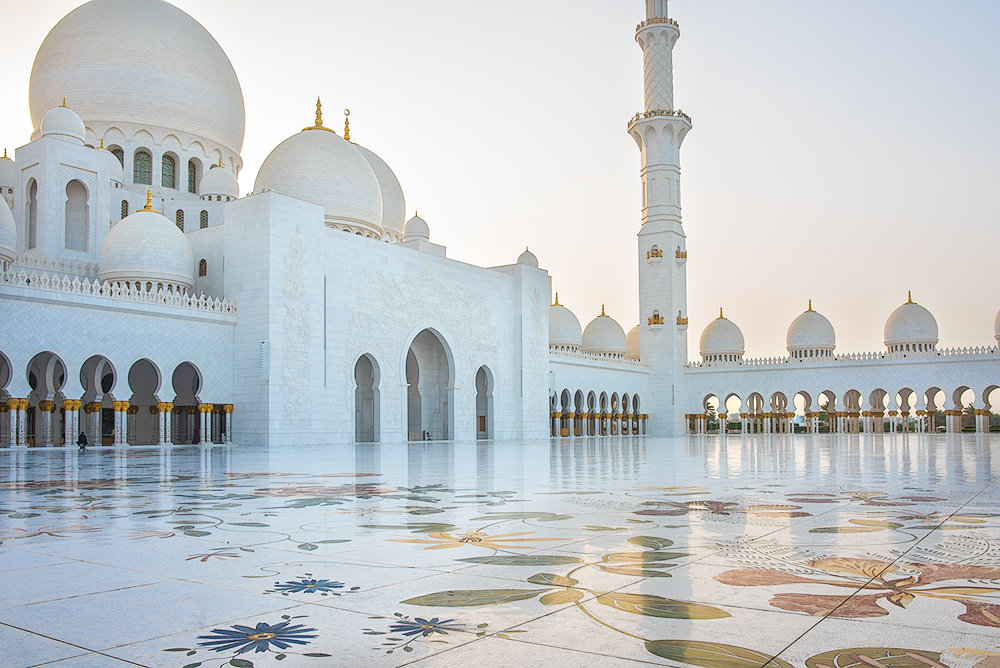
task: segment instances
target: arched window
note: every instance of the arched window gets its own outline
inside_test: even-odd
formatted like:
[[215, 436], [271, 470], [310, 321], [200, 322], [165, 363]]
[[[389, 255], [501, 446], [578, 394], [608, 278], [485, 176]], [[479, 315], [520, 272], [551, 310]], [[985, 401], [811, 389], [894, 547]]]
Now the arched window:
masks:
[[67, 185], [66, 192], [67, 197], [65, 206], [64, 239], [65, 248], [71, 250], [86, 251], [88, 246], [89, 216], [88, 194], [86, 189], [80, 181], [74, 180]]
[[199, 277], [203, 277], [207, 276], [207, 263], [206, 259], [201, 259], [199, 262], [199, 266], [198, 273]]
[[204, 229], [208, 227], [209, 219], [208, 212], [204, 209], [200, 214], [200, 228]]
[[38, 190], [37, 182], [32, 179], [29, 186], [27, 207], [28, 219], [28, 235], [27, 233], [28, 241], [27, 248], [32, 249], [37, 246], [37, 224], [38, 204], [37, 200]]
[[137, 150], [134, 156], [134, 176], [133, 180], [135, 184], [148, 185], [152, 185], [152, 156], [147, 150]]
[[197, 183], [197, 173], [198, 167], [196, 162], [193, 159], [188, 161], [188, 169], [187, 188], [189, 193], [196, 193]]
[[121, 218], [123, 219], [129, 215], [129, 204], [127, 200], [122, 200], [121, 205]]
[[162, 158], [162, 186], [166, 188], [176, 188], [176, 160], [172, 155], [164, 154]]
[[122, 148], [117, 146], [110, 147], [110, 152], [115, 156], [124, 168], [124, 152]]
[[184, 232], [184, 210], [178, 210], [175, 215], [175, 221], [177, 228]]

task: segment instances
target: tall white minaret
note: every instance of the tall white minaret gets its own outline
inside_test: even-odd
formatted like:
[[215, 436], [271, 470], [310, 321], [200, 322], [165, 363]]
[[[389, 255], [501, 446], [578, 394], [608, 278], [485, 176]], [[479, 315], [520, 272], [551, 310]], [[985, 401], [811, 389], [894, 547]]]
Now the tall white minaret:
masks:
[[668, 17], [668, 0], [646, 0], [646, 19], [636, 27], [636, 40], [643, 50], [645, 108], [630, 121], [628, 129], [641, 151], [642, 225], [638, 235], [640, 326], [640, 359], [648, 363], [650, 370], [650, 389], [642, 404], [644, 413], [649, 413], [648, 433], [655, 435], [683, 434], [683, 367], [687, 360], [686, 247], [681, 215], [680, 192], [680, 147], [691, 126], [690, 118], [674, 108], [672, 50], [680, 34], [677, 23]]

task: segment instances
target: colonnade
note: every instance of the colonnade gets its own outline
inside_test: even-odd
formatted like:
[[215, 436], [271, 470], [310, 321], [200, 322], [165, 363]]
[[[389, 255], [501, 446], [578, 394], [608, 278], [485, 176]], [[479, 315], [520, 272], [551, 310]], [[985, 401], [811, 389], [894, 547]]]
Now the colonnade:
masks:
[[[829, 433], [891, 433], [931, 433], [937, 430], [935, 412], [923, 410], [907, 411], [890, 410], [886, 411], [856, 411], [806, 412], [804, 416], [803, 433], [820, 433], [820, 418], [825, 419]], [[738, 413], [740, 420], [740, 432], [762, 434], [794, 433], [795, 413], [787, 412]], [[710, 415], [706, 413], [686, 414], [687, 434], [709, 434]], [[961, 410], [945, 410], [945, 431], [950, 434], [963, 432], [962, 419], [968, 414]], [[990, 433], [991, 410], [976, 408], [973, 412], [976, 433]], [[718, 414], [719, 434], [729, 433], [728, 414]]]
[[556, 411], [550, 413], [550, 436], [573, 437], [615, 435], [643, 435], [647, 433], [648, 414], [626, 413], [588, 413], [562, 412]]
[[[200, 403], [195, 406], [175, 406], [170, 402], [159, 402], [149, 408], [154, 425], [153, 444], [163, 446], [178, 443], [189, 443], [206, 445], [214, 443], [231, 444], [233, 404]], [[33, 445], [39, 447], [76, 446], [79, 433], [85, 434], [89, 445], [99, 445], [103, 443], [102, 418], [104, 408], [102, 403], [68, 399], [61, 402], [63, 434], [55, 435], [53, 415], [57, 409], [54, 401], [39, 401]], [[0, 447], [28, 447], [28, 414], [30, 403], [28, 398], [11, 398], [0, 402]], [[111, 446], [138, 445], [137, 426], [140, 406], [131, 406], [128, 401], [112, 401], [113, 426]]]

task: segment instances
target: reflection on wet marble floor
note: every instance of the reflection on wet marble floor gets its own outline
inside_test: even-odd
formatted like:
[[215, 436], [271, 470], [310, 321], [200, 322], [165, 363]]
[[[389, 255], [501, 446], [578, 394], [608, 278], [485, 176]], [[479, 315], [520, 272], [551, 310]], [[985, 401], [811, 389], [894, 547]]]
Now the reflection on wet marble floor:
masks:
[[915, 435], [740, 438], [662, 439], [621, 437], [504, 444], [359, 445], [262, 450], [239, 447], [0, 451], [0, 644], [3, 666], [105, 667], [110, 666], [465, 666], [471, 661], [492, 666], [612, 666], [648, 663], [677, 667], [1000, 667], [1000, 437]]

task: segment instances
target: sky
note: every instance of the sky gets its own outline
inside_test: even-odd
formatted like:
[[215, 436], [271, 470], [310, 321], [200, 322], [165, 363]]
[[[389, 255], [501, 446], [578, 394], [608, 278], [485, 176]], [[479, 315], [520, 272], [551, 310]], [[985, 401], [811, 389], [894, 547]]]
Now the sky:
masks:
[[[682, 32], [674, 52], [675, 104], [694, 118], [681, 153], [683, 214], [688, 253], [689, 359], [697, 359], [699, 335], [721, 307], [744, 332], [748, 357], [785, 355], [786, 327], [812, 301], [837, 329], [837, 352], [881, 351], [885, 319], [911, 292], [938, 320], [942, 347], [991, 345], [999, 301], [1000, 217], [993, 202], [1000, 171], [1000, 43], [992, 33], [1000, 20], [1000, 3], [990, 0], [843, 0], [825, 3], [796, 0], [671, 0], [670, 9]], [[375, 151], [392, 167], [404, 188], [409, 216], [417, 209], [453, 259], [484, 266], [510, 264], [528, 245], [551, 275], [554, 289], [585, 326], [604, 305], [627, 331], [638, 321], [636, 234], [641, 223], [638, 150], [626, 131], [627, 120], [642, 107], [642, 57], [633, 32], [645, 13], [643, 0], [508, 0], [502, 3], [461, 0], [173, 0], [211, 32], [229, 55], [242, 84], [248, 114], [240, 188], [248, 194], [261, 163], [274, 146], [313, 121], [315, 97], [323, 96], [326, 125], [341, 129], [341, 109], [351, 108], [351, 139]], [[32, 132], [26, 94], [33, 56], [48, 30], [80, 2], [2, 0], [0, 147], [22, 146]]]

